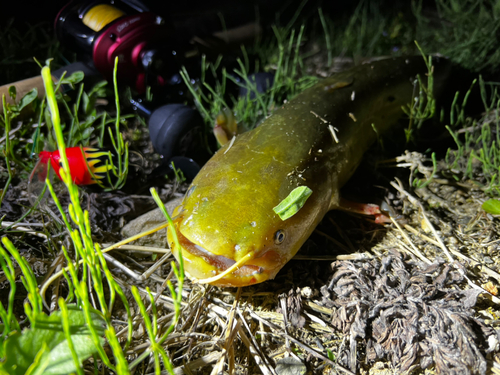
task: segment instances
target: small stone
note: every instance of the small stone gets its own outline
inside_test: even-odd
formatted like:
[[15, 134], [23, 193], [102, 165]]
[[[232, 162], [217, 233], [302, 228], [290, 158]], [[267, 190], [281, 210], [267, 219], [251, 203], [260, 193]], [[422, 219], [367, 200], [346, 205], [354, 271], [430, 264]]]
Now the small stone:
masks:
[[304, 375], [307, 370], [306, 366], [301, 362], [293, 357], [286, 357], [288, 358], [283, 358], [276, 361], [277, 363], [275, 370], [278, 375]]
[[[166, 220], [160, 208], [157, 208], [138, 217], [130, 222], [122, 228], [121, 233], [125, 238], [127, 238], [148, 230], [152, 229], [166, 222]], [[167, 242], [166, 233], [166, 228], [165, 228], [147, 236], [144, 236], [130, 244], [141, 246], [166, 247]], [[165, 206], [169, 215], [172, 215], [173, 210], [179, 205], [181, 204], [183, 198], [177, 198], [166, 203]]]
[[487, 256], [484, 256], [483, 259], [484, 262], [488, 264], [490, 264], [494, 263], [494, 262], [491, 257]]
[[307, 287], [303, 287], [300, 292], [302, 297], [306, 298], [310, 298], [309, 299], [317, 295], [318, 294], [317, 291], [312, 289], [313, 288]]

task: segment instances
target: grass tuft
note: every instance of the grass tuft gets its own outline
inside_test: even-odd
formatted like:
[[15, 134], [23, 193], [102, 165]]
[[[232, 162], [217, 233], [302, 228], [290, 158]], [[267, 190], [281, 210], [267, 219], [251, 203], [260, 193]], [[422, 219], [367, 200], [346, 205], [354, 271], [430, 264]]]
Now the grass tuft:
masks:
[[477, 72], [496, 69], [500, 63], [500, 51], [497, 47], [500, 23], [500, 7], [496, 1], [472, 0], [439, 0], [435, 2], [437, 13], [424, 12], [423, 1], [412, 1], [413, 11], [417, 21], [416, 37], [428, 50], [437, 51], [446, 56], [456, 63], [467, 69]]

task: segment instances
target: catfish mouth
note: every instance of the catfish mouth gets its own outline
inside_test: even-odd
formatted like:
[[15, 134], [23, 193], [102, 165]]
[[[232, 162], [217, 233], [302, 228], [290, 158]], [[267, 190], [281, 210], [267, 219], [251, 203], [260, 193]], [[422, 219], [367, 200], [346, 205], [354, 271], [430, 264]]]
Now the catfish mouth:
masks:
[[[224, 272], [236, 263], [236, 261], [221, 255], [216, 255], [196, 244], [192, 242], [181, 233], [178, 227], [176, 227], [177, 236], [182, 249], [197, 258], [201, 258], [211, 269], [212, 274], [208, 275], [205, 274], [204, 277], [208, 278]], [[252, 264], [244, 264], [229, 274], [232, 276], [241, 277], [257, 276], [260, 275], [259, 279], [261, 279], [263, 275], [266, 271], [263, 266]], [[204, 270], [188, 270], [188, 272], [194, 275], [200, 274]], [[185, 262], [185, 268], [187, 265]], [[265, 277], [266, 280], [269, 277]]]

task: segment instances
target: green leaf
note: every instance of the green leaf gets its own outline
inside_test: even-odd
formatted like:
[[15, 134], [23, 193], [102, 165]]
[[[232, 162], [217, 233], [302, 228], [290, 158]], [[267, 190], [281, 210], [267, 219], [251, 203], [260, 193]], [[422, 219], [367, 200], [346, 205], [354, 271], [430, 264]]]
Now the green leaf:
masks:
[[81, 71], [74, 71], [70, 76], [64, 77], [61, 81], [62, 84], [65, 84], [74, 85], [81, 82], [84, 78], [84, 73]]
[[86, 142], [90, 137], [94, 130], [94, 128], [93, 127], [89, 127], [82, 132], [81, 137], [81, 142]]
[[24, 375], [43, 375], [49, 363], [50, 357], [50, 351], [47, 344], [43, 343], [41, 348], [36, 355], [33, 362]]
[[498, 200], [493, 199], [489, 199], [482, 204], [482, 209], [488, 213], [495, 215], [500, 215], [500, 201]]
[[36, 99], [38, 95], [38, 91], [37, 88], [34, 88], [27, 93], [26, 93], [20, 101], [18, 105], [18, 110], [20, 111], [25, 107], [31, 103]]
[[302, 208], [306, 201], [312, 193], [312, 191], [309, 187], [305, 186], [301, 186], [296, 188], [279, 204], [272, 209], [283, 221], [293, 216]]
[[96, 83], [89, 93], [88, 92], [88, 96], [93, 97], [91, 96], [101, 97], [105, 97], [106, 95], [106, 91], [107, 81], [101, 81], [97, 83]]
[[11, 99], [15, 102], [17, 91], [16, 87], [14, 86], [10, 86], [8, 89], [8, 93]]
[[[5, 357], [0, 364], [0, 373], [4, 371], [11, 375], [20, 375], [25, 373], [51, 375], [68, 374], [76, 371], [76, 366], [73, 360], [69, 346], [64, 334], [61, 319], [61, 312], [59, 311], [49, 316], [43, 313], [39, 314], [35, 319], [34, 324], [35, 328], [25, 329], [22, 333], [16, 332], [9, 336], [3, 345]], [[71, 337], [78, 357], [81, 363], [97, 351], [86, 323], [83, 311], [73, 305], [68, 307]], [[104, 343], [104, 333], [105, 323], [102, 317], [96, 313], [91, 313], [94, 328], [101, 339], [101, 343]]]
[[327, 353], [327, 357], [332, 361], [336, 361], [335, 355], [330, 349], [326, 349]]
[[82, 107], [85, 114], [86, 114], [93, 109], [93, 106], [94, 102], [91, 97], [88, 96], [86, 92], [83, 92], [82, 95]]

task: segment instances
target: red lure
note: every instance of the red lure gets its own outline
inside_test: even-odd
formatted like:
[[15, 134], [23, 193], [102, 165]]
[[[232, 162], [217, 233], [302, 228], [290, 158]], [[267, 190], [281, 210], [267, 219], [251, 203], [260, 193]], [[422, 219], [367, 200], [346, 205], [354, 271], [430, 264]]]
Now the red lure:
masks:
[[[112, 162], [112, 154], [109, 150], [105, 150], [97, 148], [85, 147], [71, 147], [66, 149], [66, 154], [68, 161], [73, 182], [77, 185], [89, 185], [101, 182], [107, 186], [108, 178], [108, 173], [112, 177], [114, 177], [111, 171], [113, 167]], [[31, 180], [36, 173], [39, 181], [44, 181], [47, 173], [47, 166], [50, 160], [51, 167], [61, 180], [60, 171], [62, 167], [62, 163], [59, 151], [42, 151], [39, 155], [39, 161], [32, 174]]]

